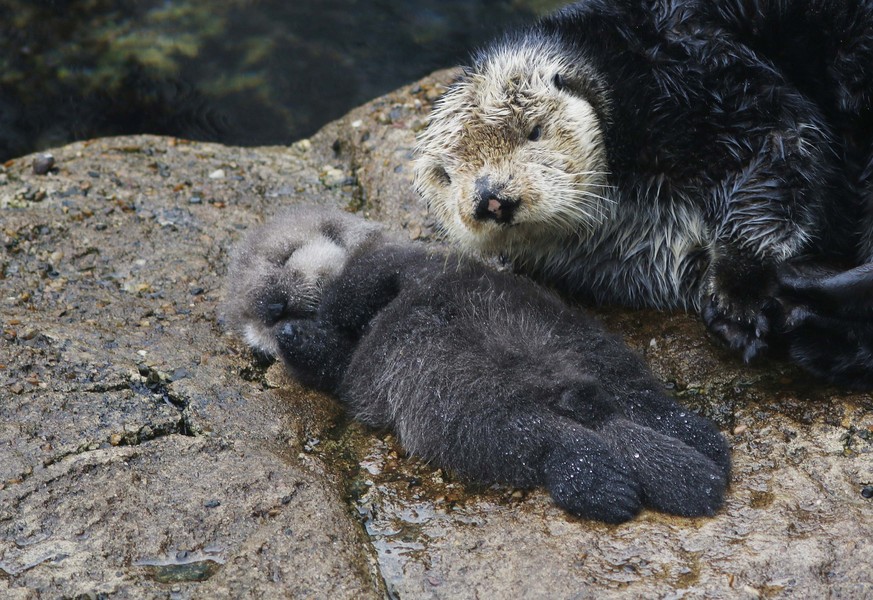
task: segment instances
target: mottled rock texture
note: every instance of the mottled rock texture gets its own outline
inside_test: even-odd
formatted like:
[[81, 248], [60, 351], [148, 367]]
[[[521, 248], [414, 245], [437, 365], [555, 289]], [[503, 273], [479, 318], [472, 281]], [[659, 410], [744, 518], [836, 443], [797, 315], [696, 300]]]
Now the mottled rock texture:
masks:
[[873, 501], [861, 493], [873, 483], [873, 400], [870, 395], [841, 393], [776, 362], [747, 367], [713, 345], [693, 315], [600, 310], [608, 326], [621, 332], [683, 403], [717, 421], [733, 447], [732, 487], [725, 508], [713, 519], [682, 519], [649, 512], [618, 527], [572, 519], [554, 506], [544, 492], [472, 486], [403, 454], [391, 435], [347, 422], [335, 401], [300, 388], [276, 365], [262, 365], [240, 341], [223, 333], [216, 314], [229, 250], [246, 230], [292, 202], [315, 201], [350, 207], [426, 243], [439, 243], [422, 205], [411, 190], [410, 160], [415, 133], [424, 126], [429, 104], [452, 75], [442, 73], [365, 105], [293, 147], [245, 149], [145, 136], [96, 140], [54, 149], [54, 169], [44, 176], [33, 173], [33, 156], [9, 161], [0, 170], [0, 553], [0, 598], [382, 597], [715, 598], [873, 598]]

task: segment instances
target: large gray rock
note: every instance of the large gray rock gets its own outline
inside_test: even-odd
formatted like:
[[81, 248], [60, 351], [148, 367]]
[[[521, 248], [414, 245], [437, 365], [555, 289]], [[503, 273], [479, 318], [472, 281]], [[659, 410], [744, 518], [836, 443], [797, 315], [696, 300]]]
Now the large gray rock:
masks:
[[48, 175], [34, 175], [31, 156], [9, 162], [0, 171], [0, 305], [0, 598], [102, 597], [137, 598], [241, 597], [659, 597], [873, 597], [873, 503], [861, 491], [873, 483], [873, 399], [827, 388], [782, 363], [746, 367], [713, 346], [693, 315], [603, 310], [603, 319], [639, 350], [681, 401], [718, 422], [733, 446], [734, 474], [726, 507], [713, 519], [685, 519], [648, 512], [629, 524], [611, 526], [569, 518], [543, 492], [470, 486], [403, 453], [391, 435], [346, 422], [334, 400], [299, 388], [278, 366], [261, 366], [238, 340], [223, 333], [216, 316], [228, 251], [247, 229], [290, 203], [306, 200], [350, 207], [424, 242], [438, 243], [425, 210], [411, 190], [410, 151], [430, 105], [451, 73], [442, 73], [357, 109], [310, 139], [288, 148], [241, 149], [144, 136], [82, 142], [54, 150], [56, 166]]

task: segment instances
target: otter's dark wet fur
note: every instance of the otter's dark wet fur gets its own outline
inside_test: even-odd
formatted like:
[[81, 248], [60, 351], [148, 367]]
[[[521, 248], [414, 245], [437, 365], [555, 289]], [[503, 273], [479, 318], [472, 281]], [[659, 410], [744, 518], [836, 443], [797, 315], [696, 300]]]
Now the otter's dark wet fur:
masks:
[[873, 262], [848, 270], [840, 270], [812, 263], [784, 264], [778, 271], [778, 300], [772, 308], [775, 329], [778, 333], [775, 342], [779, 350], [810, 372], [839, 386], [861, 390], [873, 390]]
[[[774, 323], [767, 306], [779, 292], [777, 270], [786, 263], [811, 258], [858, 266], [873, 258], [873, 1], [863, 0], [585, 0], [499, 40], [482, 50], [435, 108], [430, 125], [420, 140], [415, 184], [449, 235], [464, 249], [506, 256], [517, 269], [593, 302], [698, 310], [710, 330], [750, 360], [766, 348]], [[851, 384], [849, 370], [842, 369], [830, 379]], [[873, 362], [858, 355], [858, 369], [873, 370]]]
[[[729, 453], [724, 439], [710, 422], [681, 407], [668, 397], [637, 355], [589, 316], [565, 305], [554, 295], [517, 276], [491, 270], [471, 259], [429, 251], [422, 246], [396, 242], [369, 224], [339, 212], [297, 208], [251, 234], [236, 254], [228, 274], [230, 290], [250, 290], [245, 299], [230, 296], [225, 309], [228, 322], [240, 331], [260, 330], [248, 341], [267, 354], [276, 352], [303, 383], [338, 396], [352, 416], [373, 427], [393, 429], [406, 449], [437, 466], [448, 468], [473, 481], [547, 487], [557, 504], [575, 515], [617, 523], [631, 518], [644, 506], [679, 515], [710, 515], [721, 505], [728, 481]], [[275, 281], [317, 281], [317, 286], [278, 288]], [[328, 272], [319, 256], [329, 256], [337, 262]], [[320, 273], [305, 273], [307, 263]]]

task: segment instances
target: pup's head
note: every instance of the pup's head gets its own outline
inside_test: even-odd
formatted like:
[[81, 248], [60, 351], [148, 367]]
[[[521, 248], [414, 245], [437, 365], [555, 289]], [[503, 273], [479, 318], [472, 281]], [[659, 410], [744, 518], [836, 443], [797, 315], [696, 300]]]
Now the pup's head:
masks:
[[584, 236], [604, 220], [610, 211], [610, 201], [606, 199], [607, 163], [603, 137], [610, 107], [604, 86], [585, 57], [555, 36], [536, 30], [508, 37], [481, 53], [435, 105], [428, 127], [419, 140], [415, 170], [416, 187], [448, 235], [465, 247], [485, 253], [523, 254], [529, 245], [559, 236]]
[[243, 335], [249, 345], [267, 355], [276, 357], [277, 351], [273, 326], [283, 319], [312, 317], [317, 310], [325, 284], [338, 275], [354, 251], [365, 244], [382, 238], [382, 231], [379, 225], [338, 210], [300, 205], [278, 215], [252, 232], [237, 247], [232, 256], [226, 281], [225, 300], [221, 311], [228, 326]]

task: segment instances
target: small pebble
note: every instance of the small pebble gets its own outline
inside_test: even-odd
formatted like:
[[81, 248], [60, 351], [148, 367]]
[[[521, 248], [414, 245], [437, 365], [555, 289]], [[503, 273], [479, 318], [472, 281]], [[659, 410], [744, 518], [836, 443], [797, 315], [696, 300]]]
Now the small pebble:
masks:
[[184, 368], [178, 368], [173, 371], [170, 377], [170, 381], [175, 381], [186, 378], [190, 376], [190, 374], [188, 370]]
[[396, 106], [391, 109], [388, 115], [389, 120], [393, 122], [399, 121], [404, 115], [404, 111], [403, 107]]
[[211, 499], [213, 500], [209, 500], [204, 503], [204, 507], [209, 508], [215, 508], [221, 505], [221, 502], [215, 499]]
[[408, 126], [409, 129], [414, 132], [417, 133], [425, 129], [427, 125], [427, 120], [417, 117], [416, 117], [409, 121]]
[[208, 177], [211, 179], [221, 179], [225, 178], [226, 175], [224, 170], [222, 169], [217, 169], [209, 174]]
[[873, 485], [869, 485], [862, 488], [861, 494], [863, 497], [868, 499], [873, 498]]
[[312, 146], [310, 139], [304, 139], [293, 143], [291, 147], [292, 149], [302, 153], [308, 152]]
[[37, 155], [33, 160], [32, 167], [34, 174], [41, 175], [49, 173], [55, 164], [55, 160], [52, 154], [46, 153]]
[[341, 185], [345, 181], [346, 177], [343, 171], [328, 165], [323, 168], [321, 176], [322, 183], [327, 187], [335, 187]]

